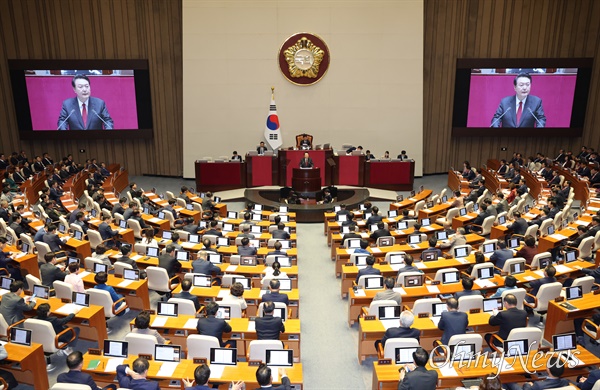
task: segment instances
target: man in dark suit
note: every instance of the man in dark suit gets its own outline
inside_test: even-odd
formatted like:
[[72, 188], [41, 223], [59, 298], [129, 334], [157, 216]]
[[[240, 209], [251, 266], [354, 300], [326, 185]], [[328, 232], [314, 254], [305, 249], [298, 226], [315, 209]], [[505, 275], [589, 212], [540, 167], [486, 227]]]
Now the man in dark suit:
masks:
[[241, 241], [242, 245], [238, 246], [237, 251], [238, 249], [238, 254], [242, 256], [252, 256], [256, 255], [258, 249], [254, 247], [249, 245], [250, 244], [250, 240], [248, 238], [244, 237]]
[[261, 387], [257, 390], [269, 389], [274, 390], [290, 390], [291, 386], [290, 381], [287, 375], [285, 368], [281, 367], [278, 370], [279, 375], [282, 385], [273, 387], [272, 383], [273, 377], [272, 379], [271, 369], [263, 363], [261, 363], [258, 368], [256, 374], [257, 383]]
[[352, 228], [349, 233], [344, 234], [342, 244], [343, 247], [347, 247], [347, 242], [345, 242], [349, 239], [362, 239], [362, 236], [358, 233], [359, 229], [358, 225], [355, 225], [353, 230]]
[[536, 127], [540, 128], [545, 127], [546, 121], [541, 99], [536, 96], [530, 95], [531, 81], [531, 76], [526, 73], [520, 73], [515, 78], [513, 82], [516, 95], [506, 97], [502, 99], [497, 110], [492, 119], [491, 127], [516, 128]]
[[510, 259], [514, 257], [514, 252], [506, 247], [506, 243], [501, 239], [498, 243], [498, 249], [494, 251], [490, 257], [490, 261], [499, 269], [503, 269], [506, 260]]
[[[225, 320], [215, 317], [218, 311], [219, 307], [218, 303], [215, 302], [211, 302], [206, 305], [206, 317], [198, 319], [197, 330], [200, 335], [212, 336], [218, 339], [222, 348], [225, 344], [222, 339], [222, 334], [231, 332], [232, 328]], [[228, 343], [231, 345], [235, 344], [235, 340]]]
[[[90, 374], [84, 373], [81, 372], [83, 365], [83, 354], [79, 351], [74, 351], [67, 356], [66, 363], [69, 371], [58, 375], [57, 380], [58, 383], [80, 384], [89, 386], [93, 390], [97, 390], [101, 389], [94, 381]], [[104, 390], [109, 389], [116, 389], [116, 385], [109, 385], [103, 388]]]
[[267, 146], [266, 148], [264, 141], [261, 141], [259, 146], [258, 146], [256, 150], [259, 155], [263, 155], [267, 150]]
[[102, 221], [98, 227], [98, 231], [100, 234], [103, 241], [106, 241], [106, 245], [109, 247], [113, 247], [115, 244], [114, 238], [118, 236], [119, 232], [111, 228], [109, 222], [110, 224], [111, 217], [107, 215], [102, 215], [101, 218]]
[[277, 239], [289, 240], [291, 238], [290, 237], [289, 233], [284, 230], [285, 226], [284, 223], [280, 222], [277, 226], [277, 230], [272, 231], [272, 238]]
[[23, 319], [24, 319], [24, 312], [33, 310], [35, 306], [35, 299], [32, 299], [31, 296], [26, 296], [25, 299], [21, 297], [24, 285], [22, 281], [13, 281], [9, 288], [10, 292], [4, 295], [0, 303], [0, 312], [9, 326], [11, 325]]
[[307, 152], [306, 152], [301, 160], [299, 165], [301, 169], [302, 168], [313, 168], [314, 166], [313, 160], [309, 157], [309, 153]]
[[175, 257], [175, 247], [172, 245], [167, 245], [165, 249], [166, 253], [159, 256], [158, 259], [158, 266], [166, 270], [170, 278], [174, 277], [178, 273], [181, 271], [181, 264]]
[[425, 367], [429, 359], [429, 355], [425, 349], [419, 347], [413, 354], [414, 365], [407, 365], [401, 368], [399, 377], [398, 390], [436, 390], [438, 379], [438, 373], [434, 370], [427, 370]]
[[560, 378], [564, 373], [566, 362], [561, 361], [559, 357], [554, 356], [547, 360], [547, 366], [546, 371], [548, 375], [547, 379], [540, 381], [532, 382], [528, 382], [523, 385], [523, 390], [539, 390], [559, 388], [569, 386], [570, 382], [566, 379]]
[[199, 225], [197, 225], [192, 217], [190, 217], [184, 219], [184, 224], [181, 229], [191, 234], [198, 234], [199, 229]]
[[387, 229], [385, 229], [385, 224], [381, 221], [377, 223], [377, 227], [378, 229], [371, 234], [370, 238], [376, 241], [377, 241], [378, 238], [383, 237], [390, 237], [391, 235], [390, 231]]
[[192, 286], [192, 281], [189, 279], [184, 279], [181, 283], [181, 292], [173, 295], [174, 298], [187, 299], [193, 302], [196, 311], [200, 310], [200, 305], [198, 297], [194, 295], [189, 292]]
[[588, 237], [595, 237], [596, 233], [600, 230], [600, 216], [594, 216], [591, 223], [590, 227], [587, 232], [581, 235], [576, 239], [573, 241], [569, 241], [568, 240], [567, 245], [573, 247], [578, 247], [582, 240]]
[[41, 281], [43, 285], [48, 287], [53, 288], [53, 281], [64, 281], [67, 273], [55, 265], [56, 263], [56, 257], [54, 252], [49, 252], [44, 255], [45, 262], [47, 263], [40, 265], [39, 269], [41, 277]]
[[[533, 280], [530, 282], [531, 290], [529, 293], [534, 296], [536, 296], [541, 286], [548, 283], [552, 283], [557, 281], [555, 277], [556, 273], [555, 266], [550, 265], [544, 269], [544, 277], [539, 279]], [[532, 303], [534, 302], [533, 298], [527, 296], [526, 299], [527, 301]]]
[[513, 214], [514, 219], [513, 223], [507, 226], [508, 230], [512, 231], [512, 234], [523, 235], [524, 235], [528, 227], [528, 223], [525, 219], [521, 217], [521, 213], [517, 211], [516, 210]]
[[141, 357], [136, 359], [135, 359], [132, 365], [133, 369], [130, 369], [128, 365], [119, 365], [116, 369], [117, 380], [119, 384], [119, 387], [134, 390], [159, 390], [160, 388], [159, 383], [157, 382], [146, 379], [148, 373], [149, 363], [147, 359]]
[[76, 97], [67, 99], [63, 102], [62, 107], [57, 124], [57, 130], [113, 130], [113, 121], [109, 114], [105, 103], [102, 99], [91, 97], [91, 89], [89, 79], [86, 75], [76, 75], [72, 80], [72, 86]]
[[311, 149], [312, 147], [311, 142], [307, 135], [304, 135], [302, 140], [300, 141], [300, 145], [299, 145], [301, 149]]
[[383, 217], [382, 216], [378, 214], [379, 210], [378, 206], [374, 206], [373, 208], [372, 206], [372, 215], [368, 218], [366, 222], [366, 226], [369, 227], [374, 224], [376, 224], [382, 221]]
[[287, 255], [286, 252], [281, 250], [282, 249], [282, 245], [278, 240], [274, 245], [273, 251], [269, 251], [267, 254], [267, 256], [275, 255], [276, 256], [285, 256]]
[[[401, 312], [400, 319], [400, 327], [391, 327], [387, 329], [380, 343], [381, 343], [384, 348], [385, 344], [388, 339], [397, 338], [413, 338], [419, 341], [420, 334], [420, 330], [415, 328], [411, 328], [414, 322], [414, 314], [410, 311], [406, 310]], [[378, 346], [379, 340], [375, 343], [376, 347]]]
[[43, 236], [42, 241], [47, 244], [49, 245], [51, 251], [56, 252], [58, 252], [62, 250], [62, 248], [61, 250], [63, 244], [62, 242], [56, 233], [57, 228], [56, 225], [49, 225], [48, 228], [48, 232]]
[[372, 275], [381, 275], [381, 271], [380, 270], [373, 267], [375, 263], [375, 257], [371, 255], [369, 255], [366, 259], [366, 264], [367, 264], [366, 268], [359, 270], [359, 271], [356, 278], [356, 282], [357, 284], [361, 276]]
[[477, 290], [472, 290], [474, 284], [473, 280], [469, 277], [463, 277], [461, 280], [462, 288], [463, 286], [463, 291], [459, 291], [455, 293], [455, 297], [457, 300], [461, 297], [466, 296], [477, 295], [481, 295], [481, 291]]
[[590, 185], [592, 185], [600, 183], [600, 176], [599, 169], [595, 166], [591, 168], [590, 179]]
[[438, 329], [443, 330], [444, 332], [441, 339], [442, 345], [448, 345], [448, 342], [452, 336], [459, 334], [465, 334], [469, 322], [467, 313], [461, 312], [458, 311], [458, 300], [455, 298], [449, 298], [446, 302], [448, 311], [442, 313], [441, 318], [438, 324]]
[[590, 371], [587, 377], [581, 377], [578, 382], [577, 385], [581, 390], [591, 390], [598, 379], [599, 381], [600, 379], [600, 369], [595, 369]]
[[[494, 310], [492, 315], [489, 320], [489, 325], [494, 326], [500, 326], [499, 330], [496, 334], [503, 340], [506, 340], [513, 328], [527, 327], [527, 312], [517, 308], [517, 298], [512, 294], [507, 294], [504, 298], [504, 308], [505, 310], [498, 312], [498, 310]], [[492, 333], [487, 333], [484, 338], [490, 347], [492, 342]], [[494, 343], [499, 343], [495, 339]]]
[[197, 259], [192, 262], [192, 269], [193, 273], [200, 273], [206, 275], [213, 275], [211, 274], [219, 275], [223, 275], [221, 269], [209, 261], [207, 260], [208, 256], [208, 252], [202, 249], [198, 254]]
[[[194, 386], [192, 381], [188, 379], [182, 379], [184, 385], [187, 390], [210, 390], [209, 380], [211, 375], [211, 371], [209, 367], [205, 364], [201, 364], [196, 367], [194, 371], [194, 378], [196, 385]], [[241, 390], [245, 389], [245, 385], [242, 381], [234, 382], [232, 381], [230, 388], [230, 390]]]
[[114, 217], [115, 213], [117, 213], [121, 214], [123, 217], [126, 209], [125, 206], [127, 203], [127, 199], [126, 197], [122, 197], [119, 199], [119, 203], [114, 206], [112, 210], [112, 214]]
[[287, 294], [282, 294], [279, 292], [280, 286], [280, 281], [277, 279], [272, 279], [269, 284], [269, 292], [264, 294], [262, 297], [262, 302], [280, 302], [284, 303], [289, 306], [289, 299]]
[[211, 221], [210, 224], [210, 229], [206, 231], [205, 231], [204, 235], [213, 235], [215, 236], [222, 237], [223, 235], [221, 231], [218, 227], [218, 222], [216, 221]]
[[263, 317], [257, 317], [255, 321], [255, 327], [258, 340], [279, 340], [280, 334], [285, 332], [285, 327], [281, 318], [273, 316], [275, 305], [273, 302], [264, 302], [263, 309], [264, 313]]

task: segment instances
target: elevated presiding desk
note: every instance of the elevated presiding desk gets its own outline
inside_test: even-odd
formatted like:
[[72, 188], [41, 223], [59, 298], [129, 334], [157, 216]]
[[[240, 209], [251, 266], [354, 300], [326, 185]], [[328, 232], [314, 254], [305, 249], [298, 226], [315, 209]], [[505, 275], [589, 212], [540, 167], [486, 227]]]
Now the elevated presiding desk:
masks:
[[[130, 367], [137, 356], [130, 356], [125, 359], [112, 358], [98, 355], [91, 355], [89, 352], [84, 355], [83, 372], [90, 374], [98, 385], [103, 386], [111, 384], [115, 384], [116, 364], [128, 364]], [[170, 375], [161, 374], [160, 369], [164, 363], [154, 360], [150, 360], [147, 378], [158, 382], [161, 389], [168, 389], [181, 388], [182, 384], [182, 379], [194, 379], [194, 371], [198, 365], [191, 360], [186, 359], [182, 359]], [[244, 381], [247, 388], [259, 388], [258, 384], [256, 380], [256, 366], [251, 366], [246, 362], [239, 362], [234, 366], [226, 366], [222, 372], [217, 376], [214, 374], [218, 371], [215, 368], [211, 374], [210, 383], [217, 384], [224, 384], [226, 389], [230, 382]], [[290, 382], [301, 390], [303, 384], [302, 369], [302, 364], [298, 363], [286, 369]], [[282, 383], [279, 377], [273, 381], [274, 385]]]

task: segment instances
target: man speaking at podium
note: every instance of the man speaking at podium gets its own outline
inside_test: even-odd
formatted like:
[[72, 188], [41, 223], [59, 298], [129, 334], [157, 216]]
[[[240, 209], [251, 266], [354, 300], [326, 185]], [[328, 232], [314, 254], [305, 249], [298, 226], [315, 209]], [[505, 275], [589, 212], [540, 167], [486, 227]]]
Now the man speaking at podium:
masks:
[[313, 160], [309, 157], [309, 153], [307, 152], [306, 152], [300, 162], [300, 168], [313, 168], [314, 166]]
[[77, 97], [67, 99], [63, 102], [61, 111], [58, 120], [58, 126], [57, 130], [113, 130], [113, 121], [109, 114], [104, 101], [101, 99], [90, 96], [91, 92], [90, 82], [87, 76], [78, 74], [72, 78], [72, 87]]
[[545, 127], [546, 121], [542, 104], [542, 100], [538, 96], [529, 95], [531, 87], [531, 76], [526, 73], [520, 73], [515, 78], [513, 82], [516, 95], [506, 97], [502, 99], [497, 110], [492, 119], [491, 127], [515, 128], [530, 128], [534, 127], [541, 128]]

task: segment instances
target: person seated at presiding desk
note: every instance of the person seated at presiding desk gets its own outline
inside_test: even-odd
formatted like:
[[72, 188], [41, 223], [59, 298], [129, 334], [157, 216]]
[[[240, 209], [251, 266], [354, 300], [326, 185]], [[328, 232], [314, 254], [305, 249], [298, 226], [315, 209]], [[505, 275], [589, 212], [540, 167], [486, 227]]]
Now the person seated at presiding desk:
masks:
[[237, 161], [242, 162], [242, 158], [238, 153], [237, 151], [233, 151], [233, 154], [231, 158], [230, 157], [230, 161], [234, 162]]
[[398, 292], [393, 291], [395, 284], [396, 280], [391, 277], [385, 277], [384, 280], [384, 290], [377, 292], [372, 301], [387, 300], [393, 300], [400, 306], [402, 303], [402, 295]]
[[311, 149], [312, 147], [311, 141], [310, 140], [307, 135], [304, 135], [302, 140], [301, 140], [299, 145], [301, 149]]
[[237, 345], [235, 340], [231, 340], [224, 344], [222, 337], [223, 333], [230, 333], [232, 329], [228, 322], [220, 318], [216, 318], [219, 308], [219, 304], [216, 302], [210, 302], [205, 306], [206, 310], [206, 317], [200, 317], [197, 324], [197, 330], [200, 335], [212, 336], [217, 338], [221, 347], [229, 346], [234, 349]]
[[447, 345], [452, 336], [466, 333], [469, 321], [467, 313], [458, 311], [458, 300], [454, 298], [448, 298], [446, 302], [448, 310], [442, 313], [438, 326], [439, 329], [444, 331], [441, 340], [442, 345]]
[[132, 365], [132, 369], [129, 368], [129, 365], [118, 365], [116, 369], [116, 374], [119, 387], [134, 390], [160, 390], [159, 382], [148, 380], [147, 378], [149, 366], [148, 360], [142, 357], [135, 359]]
[[379, 159], [384, 160], [388, 160], [392, 159], [390, 157], [390, 153], [389, 151], [385, 151], [383, 156]]
[[362, 146], [354, 147], [352, 146], [346, 150], [346, 155], [351, 155], [354, 151], [358, 151], [358, 152], [362, 153], [363, 148]]
[[241, 241], [241, 245], [237, 247], [237, 254], [241, 256], [255, 256], [257, 253], [257, 248], [254, 247], [250, 245], [250, 240], [246, 237], [244, 237]]
[[[517, 308], [517, 298], [512, 294], [507, 294], [504, 298], [504, 310], [500, 311], [494, 309], [493, 314], [489, 320], [489, 325], [494, 326], [500, 326], [499, 330], [496, 334], [503, 340], [506, 340], [511, 331], [516, 328], [527, 327], [527, 318], [528, 316], [526, 311]], [[487, 333], [484, 338], [491, 349], [492, 338], [493, 334]], [[498, 341], [494, 338], [494, 343], [499, 346], [501, 346]]]
[[463, 289], [463, 291], [459, 291], [455, 293], [455, 297], [457, 300], [463, 296], [482, 295], [481, 291], [479, 290], [472, 290], [474, 283], [473, 279], [469, 277], [463, 277], [461, 278], [461, 282]]
[[247, 310], [247, 303], [243, 297], [244, 291], [244, 286], [240, 282], [236, 282], [231, 285], [230, 289], [230, 293], [223, 298], [221, 302], [224, 303], [232, 302], [236, 302], [240, 304], [242, 310]]
[[256, 149], [258, 154], [260, 155], [264, 155], [264, 153], [268, 150], [266, 146], [265, 145], [264, 141], [261, 141], [259, 145]]
[[425, 367], [429, 359], [429, 355], [427, 351], [421, 347], [420, 347], [412, 354], [414, 363], [405, 365], [399, 369], [399, 377], [398, 390], [436, 390], [438, 379], [438, 374], [436, 370], [427, 370]]
[[356, 283], [358, 283], [361, 276], [372, 275], [381, 275], [381, 271], [378, 269], [373, 267], [376, 261], [374, 256], [370, 255], [366, 257], [366, 264], [367, 264], [365, 268], [359, 270], [359, 271], [356, 278]]
[[505, 241], [499, 240], [497, 245], [498, 249], [495, 250], [490, 257], [490, 260], [494, 265], [497, 269], [494, 269], [494, 272], [500, 273], [501, 268], [502, 270], [507, 259], [513, 259], [514, 253], [512, 250], [507, 248]]
[[280, 302], [284, 303], [289, 307], [289, 299], [287, 294], [283, 294], [279, 292], [280, 286], [280, 281], [277, 279], [272, 279], [269, 283], [269, 292], [265, 293], [262, 297], [262, 302]]
[[181, 283], [181, 292], [179, 293], [173, 294], [173, 298], [186, 299], [192, 301], [194, 305], [196, 312], [200, 309], [201, 305], [200, 305], [198, 296], [193, 295], [189, 292], [192, 287], [192, 281], [189, 279], [184, 279]]
[[518, 280], [512, 275], [507, 275], [505, 278], [504, 283], [504, 287], [502, 287], [498, 288], [494, 294], [489, 297], [491, 298], [499, 298], [501, 297], [503, 292], [506, 291], [516, 289]]
[[136, 317], [134, 323], [134, 327], [131, 331], [131, 333], [142, 334], [146, 335], [155, 336], [157, 344], [165, 344], [169, 341], [161, 336], [159, 332], [154, 329], [150, 329], [150, 324], [151, 316], [148, 311], [141, 311]]
[[285, 333], [285, 327], [282, 318], [273, 315], [275, 307], [274, 302], [264, 302], [263, 309], [264, 312], [262, 317], [256, 317], [255, 322], [255, 327], [258, 340], [280, 340], [280, 333]]
[[305, 154], [304, 152], [304, 157], [300, 160], [299, 167], [302, 168], [312, 168], [314, 167], [314, 163], [308, 152], [306, 152]]
[[439, 248], [436, 248], [437, 242], [437, 240], [435, 236], [431, 236], [428, 240], [429, 247], [422, 252], [419, 259], [423, 260], [426, 255], [426, 253], [437, 253], [438, 258], [442, 258], [443, 255], [442, 252]]
[[[197, 366], [194, 372], [194, 381], [191, 381], [188, 379], [183, 379], [183, 382], [186, 389], [191, 390], [210, 390], [212, 387], [209, 386], [209, 382], [211, 373], [209, 366], [202, 364]], [[246, 385], [241, 381], [236, 382], [232, 382], [230, 386], [230, 390], [244, 390]]]
[[80, 384], [89, 386], [93, 390], [116, 390], [117, 386], [113, 384], [110, 384], [102, 388], [97, 385], [90, 374], [84, 373], [82, 372], [83, 366], [83, 361], [84, 361], [82, 352], [78, 351], [73, 351], [67, 356], [66, 363], [69, 371], [58, 375], [57, 379], [57, 383]]

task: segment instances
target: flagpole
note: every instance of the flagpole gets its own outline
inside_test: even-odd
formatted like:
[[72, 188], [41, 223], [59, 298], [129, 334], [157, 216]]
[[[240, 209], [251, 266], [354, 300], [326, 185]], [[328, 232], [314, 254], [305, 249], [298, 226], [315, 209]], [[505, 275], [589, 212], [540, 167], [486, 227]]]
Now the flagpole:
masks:
[[271, 87], [272, 93], [272, 99], [274, 99], [274, 91], [275, 87]]

